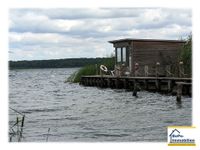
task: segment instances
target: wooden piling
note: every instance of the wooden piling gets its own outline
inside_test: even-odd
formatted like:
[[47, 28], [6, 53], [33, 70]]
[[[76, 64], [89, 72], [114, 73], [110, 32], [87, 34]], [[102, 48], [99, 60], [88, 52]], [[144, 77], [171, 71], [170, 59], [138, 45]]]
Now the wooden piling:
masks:
[[117, 88], [118, 90], [119, 86], [119, 79], [117, 77], [115, 80], [115, 88]]
[[111, 82], [109, 78], [106, 79], [107, 83], [107, 87], [109, 87], [110, 89], [111, 85]]
[[160, 82], [157, 78], [157, 80], [155, 80], [156, 88], [157, 92], [161, 91], [160, 90]]
[[172, 91], [172, 80], [168, 80], [167, 83], [167, 92], [171, 93]]
[[100, 80], [100, 87], [103, 88], [104, 86], [104, 81], [102, 77]]
[[148, 90], [148, 80], [144, 80], [144, 89], [147, 90]]
[[124, 89], [128, 89], [129, 88], [128, 81], [125, 79], [123, 79], [123, 83]]
[[137, 98], [137, 91], [138, 89], [136, 80], [134, 80], [134, 87], [133, 92], [133, 96], [136, 96]]
[[23, 115], [21, 123], [21, 127], [25, 126], [24, 125], [24, 123], [25, 115]]
[[183, 85], [182, 84], [181, 82], [177, 82], [177, 97], [176, 98], [177, 102], [181, 102], [182, 90]]

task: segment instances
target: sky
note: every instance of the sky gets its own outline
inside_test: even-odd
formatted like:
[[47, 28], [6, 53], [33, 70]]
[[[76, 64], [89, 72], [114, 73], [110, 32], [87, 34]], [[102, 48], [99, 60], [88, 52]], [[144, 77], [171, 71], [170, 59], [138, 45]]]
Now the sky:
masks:
[[75, 58], [85, 58], [106, 57], [111, 55], [114, 51], [112, 44], [107, 41], [125, 38], [158, 39], [185, 39], [188, 35], [192, 33], [192, 13], [191, 9], [148, 8], [73, 8], [56, 8], [42, 9], [14, 8], [9, 10], [9, 60], [43, 60], [52, 59]]

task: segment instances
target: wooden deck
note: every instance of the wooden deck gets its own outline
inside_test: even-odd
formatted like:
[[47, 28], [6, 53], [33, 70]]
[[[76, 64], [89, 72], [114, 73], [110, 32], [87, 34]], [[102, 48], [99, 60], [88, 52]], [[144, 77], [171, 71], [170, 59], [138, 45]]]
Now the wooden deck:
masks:
[[110, 88], [121, 89], [132, 90], [135, 96], [134, 92], [141, 91], [139, 90], [144, 90], [154, 92], [158, 92], [168, 94], [177, 95], [177, 93], [183, 95], [187, 95], [191, 96], [192, 94], [192, 80], [191, 78], [187, 78], [167, 77], [123, 77], [105, 76], [96, 75], [94, 76], [83, 76], [82, 75], [80, 84], [86, 86], [94, 86], [104, 88]]

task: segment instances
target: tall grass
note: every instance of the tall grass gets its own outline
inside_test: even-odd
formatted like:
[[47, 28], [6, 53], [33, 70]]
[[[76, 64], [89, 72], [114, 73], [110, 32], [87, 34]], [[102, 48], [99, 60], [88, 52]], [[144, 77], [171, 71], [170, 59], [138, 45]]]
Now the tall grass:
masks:
[[114, 57], [110, 57], [112, 58], [105, 58], [102, 62], [98, 64], [88, 65], [80, 69], [76, 72], [74, 72], [69, 78], [68, 76], [67, 82], [71, 82], [76, 83], [80, 82], [81, 76], [94, 75], [100, 74], [100, 65], [105, 65], [108, 69], [109, 70], [113, 70], [114, 68]]
[[180, 59], [183, 61], [184, 65], [185, 73], [189, 75], [190, 76], [192, 76], [192, 35], [189, 35], [186, 40], [186, 43], [183, 48], [180, 55]]

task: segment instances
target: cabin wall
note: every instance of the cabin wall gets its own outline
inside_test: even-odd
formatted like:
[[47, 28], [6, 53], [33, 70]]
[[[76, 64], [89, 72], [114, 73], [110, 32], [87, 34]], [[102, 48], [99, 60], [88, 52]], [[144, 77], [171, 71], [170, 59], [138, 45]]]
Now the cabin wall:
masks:
[[144, 66], [147, 65], [152, 69], [149, 71], [153, 72], [153, 70], [155, 70], [156, 63], [159, 62], [160, 64], [160, 71], [163, 75], [164, 74], [166, 65], [171, 65], [176, 66], [178, 63], [178, 57], [182, 47], [184, 43], [173, 42], [169, 42], [145, 41], [133, 41], [132, 44], [132, 52], [131, 50], [132, 58], [132, 73], [135, 71], [134, 66], [136, 62], [139, 63], [139, 67], [140, 67], [143, 69], [139, 71], [143, 74], [144, 72]]

